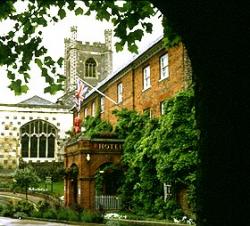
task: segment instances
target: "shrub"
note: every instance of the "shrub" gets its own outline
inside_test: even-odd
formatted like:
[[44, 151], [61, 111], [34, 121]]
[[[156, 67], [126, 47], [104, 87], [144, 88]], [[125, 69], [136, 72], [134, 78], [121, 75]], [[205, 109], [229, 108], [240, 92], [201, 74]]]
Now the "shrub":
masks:
[[43, 213], [40, 211], [38, 211], [34, 210], [33, 212], [32, 210], [31, 216], [35, 218], [42, 218]]
[[52, 207], [50, 205], [47, 201], [39, 201], [37, 204], [37, 208], [39, 212], [44, 212], [48, 209]]
[[78, 212], [75, 211], [71, 209], [67, 209], [68, 215], [68, 220], [71, 221], [79, 221], [80, 219]]
[[30, 216], [34, 208], [33, 204], [29, 202], [25, 201], [19, 201], [15, 207], [15, 211], [17, 214], [17, 212], [21, 213], [20, 212], [28, 216]]
[[80, 219], [79, 220], [79, 216], [78, 212], [72, 209], [66, 208], [59, 208], [57, 212], [57, 219], [60, 220], [75, 221], [79, 221]]
[[22, 212], [17, 212], [13, 214], [13, 217], [16, 218], [24, 218], [29, 216], [25, 213], [23, 212]]
[[7, 204], [7, 205], [3, 207], [2, 214], [2, 216], [7, 217], [13, 217], [14, 212], [14, 208], [12, 204]]
[[102, 223], [104, 221], [104, 217], [103, 216], [100, 212], [87, 210], [85, 211], [81, 214], [81, 219], [83, 222], [90, 223]]
[[46, 210], [45, 211], [42, 215], [43, 218], [50, 219], [57, 219], [57, 217], [56, 210], [52, 208], [50, 208]]
[[58, 209], [57, 215], [57, 219], [60, 220], [68, 220], [69, 219], [68, 214], [68, 212], [66, 208], [62, 208]]

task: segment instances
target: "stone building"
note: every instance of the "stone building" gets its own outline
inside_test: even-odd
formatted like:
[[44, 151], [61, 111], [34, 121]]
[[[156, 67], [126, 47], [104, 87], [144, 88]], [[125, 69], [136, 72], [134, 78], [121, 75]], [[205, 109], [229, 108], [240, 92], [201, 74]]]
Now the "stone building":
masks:
[[14, 169], [18, 166], [20, 158], [27, 162], [63, 161], [63, 149], [66, 138], [67, 137], [66, 132], [70, 130], [72, 126], [72, 114], [69, 110], [68, 106], [63, 106], [56, 104], [37, 96], [31, 98], [16, 104], [0, 104], [0, 167], [7, 169]]
[[95, 42], [91, 45], [89, 42], [83, 43], [77, 40], [77, 27], [71, 27], [71, 38], [65, 38], [64, 61], [64, 74], [66, 78], [64, 95], [58, 99], [56, 103], [53, 103], [37, 96], [31, 98], [16, 104], [0, 104], [0, 167], [7, 168], [17, 168], [20, 157], [25, 161], [63, 161], [63, 146], [66, 139], [66, 132], [73, 129], [73, 115], [71, 110], [74, 105], [73, 98], [76, 86], [76, 78], [77, 76], [94, 86], [107, 77], [112, 71], [112, 30], [104, 30], [105, 43]]
[[112, 72], [113, 65], [112, 64], [112, 30], [105, 29], [104, 33], [105, 39], [105, 43], [97, 42], [92, 43], [86, 42], [84, 43], [78, 40], [77, 39], [77, 27], [73, 26], [71, 29], [71, 38], [65, 38], [64, 43], [65, 44], [64, 51], [64, 74], [66, 78], [65, 91], [65, 95], [59, 98], [58, 102], [65, 103], [72, 105], [72, 96], [74, 95], [76, 84], [76, 78], [78, 77], [82, 79], [92, 86], [95, 86]]

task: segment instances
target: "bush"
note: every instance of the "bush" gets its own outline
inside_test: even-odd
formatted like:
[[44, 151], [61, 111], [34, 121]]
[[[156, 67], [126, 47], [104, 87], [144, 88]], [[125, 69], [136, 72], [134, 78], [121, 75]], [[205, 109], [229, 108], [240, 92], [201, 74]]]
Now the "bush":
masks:
[[13, 217], [16, 218], [24, 218], [29, 216], [25, 213], [23, 212], [17, 212], [15, 213], [14, 213]]
[[14, 208], [12, 204], [6, 204], [8, 205], [4, 206], [1, 214], [3, 215], [1, 216], [8, 217], [13, 217], [14, 212]]
[[88, 211], [84, 211], [81, 215], [81, 219], [83, 222], [90, 223], [103, 223], [104, 219], [104, 217], [100, 212], [87, 210]]
[[50, 208], [46, 210], [45, 211], [42, 215], [43, 218], [50, 219], [57, 219], [57, 217], [56, 210], [52, 208]]
[[31, 214], [34, 208], [33, 204], [27, 201], [19, 201], [15, 207], [14, 205], [15, 211], [16, 213], [20, 212], [28, 216], [31, 216]]
[[39, 212], [44, 212], [48, 209], [52, 207], [50, 205], [47, 201], [39, 201], [37, 204], [37, 208]]
[[57, 212], [57, 219], [60, 220], [75, 221], [79, 221], [80, 219], [78, 212], [77, 212], [74, 210], [67, 208], [59, 208]]
[[31, 216], [35, 218], [42, 218], [43, 213], [41, 211], [37, 211], [36, 210], [32, 211], [32, 212]]
[[68, 210], [65, 208], [62, 208], [58, 209], [57, 215], [57, 219], [60, 220], [68, 220], [69, 219], [68, 214]]
[[71, 221], [79, 221], [80, 219], [78, 212], [75, 211], [71, 209], [67, 209], [68, 215], [68, 220]]

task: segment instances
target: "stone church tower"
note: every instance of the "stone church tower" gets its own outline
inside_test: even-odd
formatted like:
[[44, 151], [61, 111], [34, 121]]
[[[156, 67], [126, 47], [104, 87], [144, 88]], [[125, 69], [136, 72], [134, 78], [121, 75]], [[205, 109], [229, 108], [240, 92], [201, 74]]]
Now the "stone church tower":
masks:
[[71, 93], [75, 88], [76, 80], [77, 76], [84, 80], [88, 83], [94, 86], [99, 82], [108, 76], [112, 71], [112, 30], [104, 30], [105, 39], [105, 43], [95, 42], [92, 45], [88, 42], [83, 43], [77, 40], [77, 27], [73, 26], [71, 29], [71, 38], [67, 38], [64, 40], [65, 44], [64, 63], [64, 75], [66, 76], [65, 93]]

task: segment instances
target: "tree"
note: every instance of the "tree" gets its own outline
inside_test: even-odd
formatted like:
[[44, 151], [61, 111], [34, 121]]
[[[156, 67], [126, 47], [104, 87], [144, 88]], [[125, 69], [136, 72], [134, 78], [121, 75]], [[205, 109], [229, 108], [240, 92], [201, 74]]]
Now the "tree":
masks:
[[162, 3], [158, 1], [152, 1], [171, 22], [175, 29], [181, 36], [191, 59], [193, 71], [193, 78], [195, 85], [195, 94], [196, 116], [200, 133], [199, 138], [199, 156], [201, 160], [200, 173], [198, 188], [199, 219], [197, 224], [202, 226], [213, 225], [237, 225], [240, 218], [244, 225], [250, 224], [247, 210], [250, 202], [249, 196], [242, 198], [240, 194], [248, 194], [248, 189], [246, 185], [250, 182], [249, 173], [249, 158], [248, 151], [250, 147], [250, 134], [242, 131], [248, 131], [250, 110], [249, 105], [249, 89], [245, 70], [248, 63], [248, 51], [245, 47], [249, 39], [247, 35], [248, 27], [247, 22], [249, 7], [241, 2], [229, 2], [225, 4], [221, 1], [192, 1], [166, 1]]
[[28, 188], [31, 187], [37, 187], [40, 181], [40, 180], [35, 171], [32, 167], [28, 167], [21, 169], [17, 169], [14, 175], [14, 189], [18, 187], [25, 191], [26, 196], [26, 200], [28, 200]]
[[[192, 63], [195, 86], [195, 96], [197, 124], [200, 131], [199, 154], [201, 159], [199, 191], [199, 199], [200, 211], [197, 225], [201, 226], [214, 225], [237, 225], [236, 220], [241, 219], [246, 225], [250, 225], [250, 219], [247, 212], [250, 203], [249, 196], [239, 197], [239, 194], [248, 194], [246, 183], [250, 182], [249, 173], [249, 161], [248, 152], [250, 148], [250, 134], [242, 131], [248, 131], [249, 126], [248, 119], [250, 114], [249, 101], [249, 88], [246, 80], [248, 60], [248, 30], [249, 5], [240, 2], [202, 1], [191, 0], [187, 1], [162, 1], [150, 0], [166, 16], [171, 27], [177, 31], [188, 50]], [[14, 58], [10, 53], [10, 49], [6, 42], [2, 40], [0, 45], [1, 51], [0, 64], [10, 65]], [[13, 1], [1, 1], [1, 20], [6, 18], [13, 13]], [[107, 11], [103, 5], [112, 5], [114, 1], [98, 1], [97, 4], [104, 4], [98, 8], [92, 7], [91, 10]], [[52, 1], [42, 1], [43, 5], [39, 8], [43, 11], [51, 5]], [[122, 9], [128, 17], [134, 9], [128, 6]], [[62, 1], [53, 1], [57, 5], [67, 5]], [[123, 17], [116, 16], [117, 21], [123, 21]], [[130, 1], [132, 6], [141, 1]], [[65, 16], [62, 9], [58, 15]], [[113, 13], [121, 8], [114, 7]], [[125, 35], [118, 28], [117, 33]], [[20, 86], [18, 81], [13, 88]], [[140, 21], [135, 16], [135, 21]]]
[[[5, 35], [0, 37], [0, 65], [7, 65], [7, 75], [11, 83], [9, 87], [17, 95], [27, 92], [29, 79], [30, 62], [34, 62], [41, 69], [41, 76], [43, 76], [48, 84], [44, 91], [53, 94], [59, 90], [63, 89], [64, 76], [57, 73], [57, 65], [62, 66], [63, 58], [55, 60], [47, 55], [47, 50], [42, 44], [42, 33], [41, 28], [46, 27], [49, 23], [58, 21], [66, 17], [68, 10], [74, 11], [76, 15], [90, 15], [91, 12], [96, 11], [96, 19], [111, 21], [114, 25], [114, 35], [121, 40], [115, 44], [117, 50], [121, 51], [126, 43], [130, 52], [137, 52], [137, 48], [136, 41], [140, 41], [145, 31], [146, 32], [152, 33], [152, 24], [143, 20], [155, 14], [155, 10], [148, 1], [126, 1], [119, 5], [117, 1], [90, 1], [86, 0], [80, 1], [68, 0], [62, 1], [44, 0], [36, 0], [22, 1], [22, 3], [27, 5], [23, 11], [19, 12], [17, 9], [18, 1], [5, 0], [0, 3], [1, 8], [0, 13], [0, 20], [4, 20], [9, 19], [15, 23], [13, 28]], [[57, 13], [54, 13], [49, 10], [56, 7]]]

